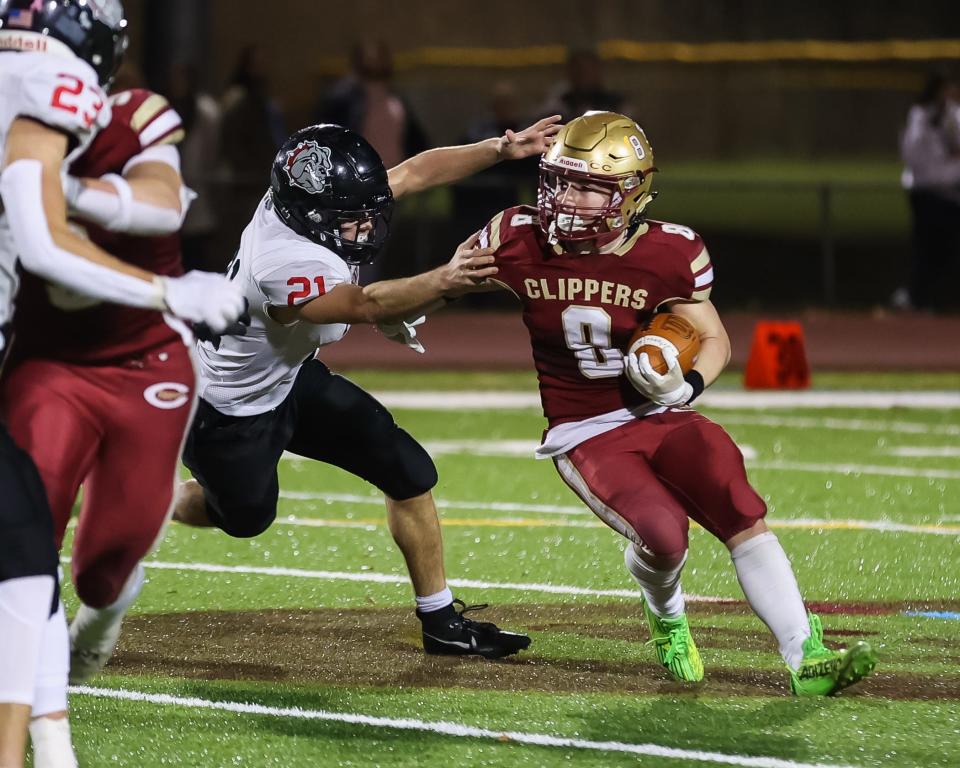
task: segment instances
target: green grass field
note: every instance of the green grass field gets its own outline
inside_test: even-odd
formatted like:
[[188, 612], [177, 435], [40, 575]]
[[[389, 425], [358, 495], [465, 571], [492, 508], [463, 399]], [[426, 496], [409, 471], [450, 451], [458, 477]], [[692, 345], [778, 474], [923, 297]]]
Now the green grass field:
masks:
[[[702, 530], [694, 529], [684, 578], [693, 628], [707, 668], [704, 684], [688, 688], [672, 683], [654, 662], [635, 589], [621, 562], [622, 540], [585, 510], [547, 463], [529, 457], [544, 425], [537, 410], [463, 410], [395, 411], [396, 419], [434, 452], [448, 573], [463, 600], [492, 604], [477, 617], [531, 632], [535, 645], [521, 656], [500, 662], [423, 656], [403, 563], [386, 527], [382, 504], [370, 487], [338, 470], [304, 461], [282, 461], [279, 520], [266, 534], [248, 541], [174, 525], [148, 565], [148, 584], [130, 617], [115, 660], [92, 686], [72, 696], [73, 728], [82, 766], [420, 766], [425, 765], [582, 766], [956, 766], [960, 752], [960, 482], [960, 411], [835, 409], [710, 411], [746, 451], [751, 478], [770, 506], [769, 522], [791, 555], [804, 596], [821, 612], [829, 644], [865, 638], [878, 648], [881, 661], [875, 676], [832, 700], [794, 700], [773, 641], [744, 605], [726, 550]], [[533, 376], [370, 373], [354, 377], [373, 389], [530, 389]], [[911, 380], [870, 376], [871, 389], [908, 386]], [[924, 377], [932, 389], [957, 388], [956, 375]], [[855, 389], [864, 381], [838, 375], [824, 384]]]

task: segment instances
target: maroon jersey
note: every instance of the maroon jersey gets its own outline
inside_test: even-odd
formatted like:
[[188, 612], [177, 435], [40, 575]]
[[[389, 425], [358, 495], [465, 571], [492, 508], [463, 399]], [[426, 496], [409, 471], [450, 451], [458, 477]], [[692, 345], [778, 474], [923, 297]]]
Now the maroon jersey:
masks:
[[[179, 337], [166, 323], [161, 312], [98, 302], [74, 293], [29, 273], [23, 273], [14, 325], [15, 340], [12, 351], [13, 359], [44, 358], [79, 364], [100, 364], [136, 356]], [[181, 120], [163, 96], [138, 89], [118, 93], [111, 98], [112, 118], [108, 126], [100, 131], [88, 149], [71, 164], [70, 174], [80, 177], [98, 177], [111, 173], [120, 175], [129, 161], [150, 147], [180, 142], [184, 135]], [[74, 224], [83, 228], [94, 243], [121, 260], [157, 274], [174, 276], [182, 274], [179, 235], [155, 236], [137, 236], [108, 231], [90, 223], [74, 220]]]
[[574, 422], [624, 409], [651, 405], [624, 377], [622, 356], [636, 327], [647, 322], [658, 307], [675, 301], [698, 302], [709, 298], [713, 275], [710, 258], [700, 237], [686, 227], [651, 220], [613, 254], [571, 255], [549, 244], [540, 227], [536, 209], [524, 206], [509, 209], [495, 216], [481, 232], [481, 246], [496, 248], [497, 279], [517, 295], [523, 306], [523, 318], [530, 334], [544, 413], [551, 427], [567, 422]]

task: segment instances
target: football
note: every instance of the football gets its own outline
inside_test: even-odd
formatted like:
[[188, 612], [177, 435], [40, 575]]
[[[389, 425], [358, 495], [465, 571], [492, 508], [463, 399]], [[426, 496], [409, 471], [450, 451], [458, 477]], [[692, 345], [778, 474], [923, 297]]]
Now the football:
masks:
[[635, 331], [629, 342], [628, 353], [647, 353], [652, 367], [659, 374], [665, 374], [668, 368], [662, 352], [665, 348], [673, 347], [676, 351], [681, 368], [685, 375], [696, 362], [700, 349], [699, 333], [693, 324], [681, 315], [669, 313], [661, 313], [654, 315], [650, 322]]

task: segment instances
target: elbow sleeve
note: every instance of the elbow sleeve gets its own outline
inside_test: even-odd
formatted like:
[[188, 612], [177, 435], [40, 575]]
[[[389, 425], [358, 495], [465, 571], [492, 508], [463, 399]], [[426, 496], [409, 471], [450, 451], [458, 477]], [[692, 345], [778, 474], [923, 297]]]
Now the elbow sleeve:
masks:
[[141, 308], [164, 309], [164, 287], [160, 280], [145, 281], [94, 262], [57, 246], [51, 234], [44, 207], [42, 190], [43, 168], [38, 160], [19, 160], [7, 167], [0, 177], [0, 189], [7, 218], [20, 260], [25, 269], [82, 294], [101, 300]]
[[172, 234], [180, 229], [191, 199], [189, 190], [181, 186], [180, 193], [180, 210], [151, 204], [136, 200], [130, 185], [122, 176], [111, 174], [101, 178], [115, 188], [115, 194], [77, 184], [78, 190], [69, 200], [70, 210], [72, 214], [112, 231], [144, 236]]

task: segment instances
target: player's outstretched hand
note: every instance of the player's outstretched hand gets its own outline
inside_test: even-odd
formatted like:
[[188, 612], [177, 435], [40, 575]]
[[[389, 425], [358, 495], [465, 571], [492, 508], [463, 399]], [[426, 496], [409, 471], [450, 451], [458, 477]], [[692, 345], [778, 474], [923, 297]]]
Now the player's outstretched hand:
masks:
[[473, 234], [459, 246], [452, 259], [445, 265], [439, 268], [440, 272], [442, 295], [450, 297], [457, 296], [471, 291], [484, 284], [487, 278], [497, 274], [498, 269], [494, 264], [494, 248], [478, 248], [479, 232]]
[[499, 154], [500, 158], [506, 160], [516, 160], [544, 153], [552, 144], [555, 136], [561, 128], [559, 121], [563, 118], [559, 115], [553, 115], [542, 119], [517, 133], [508, 129], [500, 139]]
[[637, 390], [658, 405], [673, 407], [686, 404], [693, 395], [693, 387], [685, 380], [677, 355], [668, 349], [664, 349], [662, 354], [668, 365], [667, 373], [660, 374], [655, 371], [650, 363], [648, 354], [644, 352], [639, 355], [632, 353], [624, 356], [624, 367], [628, 379]]
[[402, 320], [397, 323], [387, 323], [383, 322], [377, 323], [377, 328], [387, 339], [404, 345], [421, 354], [425, 353], [425, 348], [418, 336], [416, 327], [424, 323], [426, 319], [426, 315], [422, 315], [411, 321]]
[[237, 320], [246, 309], [246, 302], [238, 286], [223, 275], [209, 272], [191, 271], [180, 277], [169, 277], [161, 278], [165, 289], [164, 300], [171, 313], [183, 319], [197, 323], [205, 323], [214, 333], [223, 333], [231, 323]]

